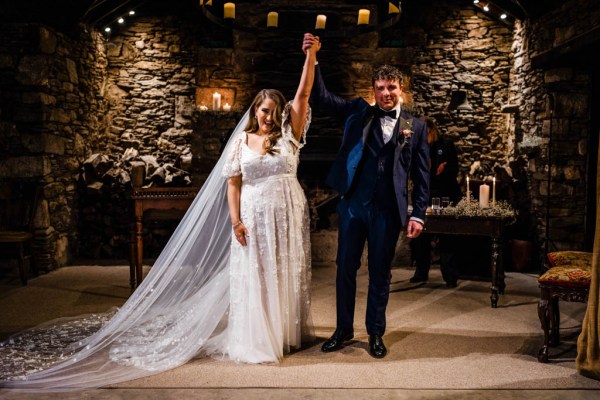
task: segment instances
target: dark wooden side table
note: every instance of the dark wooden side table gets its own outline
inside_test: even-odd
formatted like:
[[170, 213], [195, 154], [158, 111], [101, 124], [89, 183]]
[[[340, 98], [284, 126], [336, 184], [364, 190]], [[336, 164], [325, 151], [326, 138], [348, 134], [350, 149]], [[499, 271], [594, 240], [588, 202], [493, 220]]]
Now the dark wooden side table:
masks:
[[133, 290], [140, 284], [143, 278], [143, 240], [142, 236], [144, 212], [150, 210], [174, 210], [179, 212], [173, 214], [177, 218], [181, 218], [188, 208], [194, 199], [199, 189], [196, 187], [174, 187], [172, 188], [142, 188], [134, 190], [131, 197], [134, 202], [134, 223], [132, 224], [130, 246], [130, 285]]
[[445, 215], [426, 215], [425, 232], [436, 234], [469, 235], [486, 236], [491, 237], [491, 274], [492, 278], [491, 293], [491, 307], [496, 309], [500, 293], [504, 294], [505, 285], [504, 278], [504, 270], [502, 262], [502, 236], [504, 228], [510, 220], [510, 218], [489, 216], [478, 216], [474, 217]]

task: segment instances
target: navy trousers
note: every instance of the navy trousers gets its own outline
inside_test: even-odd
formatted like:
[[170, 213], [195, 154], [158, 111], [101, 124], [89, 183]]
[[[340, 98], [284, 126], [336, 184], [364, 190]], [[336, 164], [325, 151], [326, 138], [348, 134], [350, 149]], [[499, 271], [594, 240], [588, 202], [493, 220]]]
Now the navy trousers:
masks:
[[366, 327], [369, 335], [384, 335], [386, 327], [386, 319], [385, 314], [388, 301], [391, 278], [391, 264], [394, 254], [401, 227], [400, 217], [397, 209], [381, 210], [371, 202], [366, 205], [350, 199], [342, 199], [338, 204], [339, 226], [336, 283], [336, 296], [337, 328], [346, 331], [353, 331], [353, 324], [355, 308], [356, 286], [356, 278], [365, 242], [368, 242], [368, 263], [369, 281], [366, 316]]

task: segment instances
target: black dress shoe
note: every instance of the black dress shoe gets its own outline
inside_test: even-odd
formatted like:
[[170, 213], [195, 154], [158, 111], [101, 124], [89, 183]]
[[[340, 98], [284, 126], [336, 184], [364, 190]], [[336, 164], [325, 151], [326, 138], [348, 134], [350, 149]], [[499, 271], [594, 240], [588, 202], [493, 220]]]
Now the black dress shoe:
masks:
[[369, 341], [368, 350], [370, 355], [375, 358], [383, 358], [387, 354], [387, 350], [380, 335], [369, 335]]
[[410, 284], [411, 283], [416, 283], [427, 282], [428, 280], [428, 278], [426, 277], [422, 277], [414, 276], [409, 279]]
[[338, 350], [342, 348], [344, 342], [353, 339], [353, 332], [343, 331], [345, 330], [336, 329], [332, 336], [324, 342], [321, 348], [322, 352], [332, 352]]

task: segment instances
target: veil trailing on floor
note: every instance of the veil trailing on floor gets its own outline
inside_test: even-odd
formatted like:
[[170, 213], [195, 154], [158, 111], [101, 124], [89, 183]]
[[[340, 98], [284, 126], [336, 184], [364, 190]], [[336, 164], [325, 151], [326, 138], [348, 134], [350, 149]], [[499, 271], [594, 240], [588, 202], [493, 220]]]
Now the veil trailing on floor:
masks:
[[[2, 364], [0, 387], [39, 390], [68, 390], [98, 387], [148, 376], [183, 364], [196, 356], [222, 350], [216, 349], [210, 350], [210, 339], [223, 330], [229, 305], [229, 277], [228, 268], [231, 238], [227, 200], [227, 184], [222, 172], [226, 157], [235, 138], [243, 132], [249, 116], [248, 110], [236, 127], [219, 160], [147, 276], [125, 304], [115, 312], [72, 319], [59, 320], [19, 333], [0, 345], [0, 356], [5, 360]], [[47, 365], [47, 360], [53, 358], [55, 365]], [[65, 348], [65, 339], [73, 342]]]

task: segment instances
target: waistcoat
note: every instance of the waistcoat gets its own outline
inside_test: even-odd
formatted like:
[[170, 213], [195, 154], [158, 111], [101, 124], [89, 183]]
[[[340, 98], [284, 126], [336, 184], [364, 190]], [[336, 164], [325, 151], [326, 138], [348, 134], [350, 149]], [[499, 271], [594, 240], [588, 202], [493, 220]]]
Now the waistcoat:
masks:
[[397, 209], [397, 204], [393, 181], [393, 169], [395, 149], [395, 144], [397, 140], [397, 135], [395, 132], [388, 142], [384, 144], [381, 126], [378, 120], [374, 120], [372, 126], [371, 131], [368, 136], [364, 149], [363, 154], [354, 178], [352, 186], [346, 197], [350, 198], [364, 205], [372, 204], [381, 210], [390, 209]]

